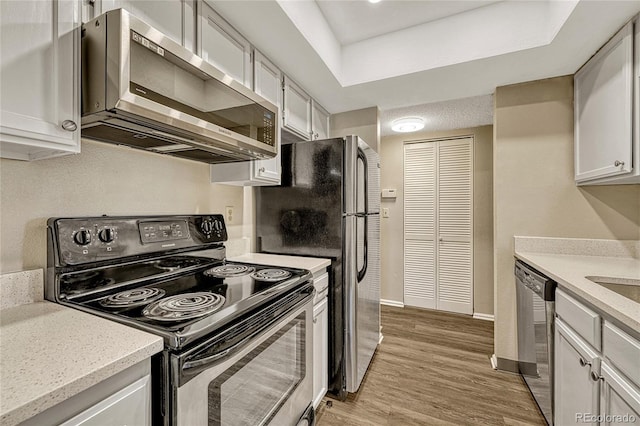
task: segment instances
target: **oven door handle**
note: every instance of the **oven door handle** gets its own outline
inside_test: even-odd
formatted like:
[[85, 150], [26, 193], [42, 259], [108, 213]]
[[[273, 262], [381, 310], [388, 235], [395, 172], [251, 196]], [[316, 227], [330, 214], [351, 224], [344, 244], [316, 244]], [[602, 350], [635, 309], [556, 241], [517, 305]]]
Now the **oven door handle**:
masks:
[[301, 298], [298, 301], [276, 317], [262, 323], [260, 327], [255, 329], [255, 331], [245, 336], [238, 342], [230, 346], [213, 353], [206, 353], [196, 352], [185, 357], [179, 369], [185, 375], [192, 376], [218, 362], [232, 354], [241, 350], [252, 343], [255, 339], [266, 333], [284, 318], [303, 306], [308, 303], [312, 303], [312, 301], [315, 291], [313, 286], [309, 286], [300, 294]]
[[214, 363], [227, 356], [240, 350], [251, 342], [255, 337], [263, 332], [267, 327], [261, 329], [257, 332], [252, 334], [241, 341], [225, 349], [208, 356], [190, 361], [185, 361], [182, 367], [182, 371], [187, 371], [200, 368]]

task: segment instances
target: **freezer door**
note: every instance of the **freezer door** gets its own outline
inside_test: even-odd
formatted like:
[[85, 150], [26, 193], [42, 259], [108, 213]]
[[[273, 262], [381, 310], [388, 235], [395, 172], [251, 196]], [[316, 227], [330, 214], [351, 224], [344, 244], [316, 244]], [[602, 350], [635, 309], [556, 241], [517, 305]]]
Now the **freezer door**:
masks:
[[273, 253], [322, 257], [335, 257], [341, 254], [343, 244], [342, 240], [343, 188], [342, 176], [343, 172], [343, 138], [317, 141], [303, 142], [282, 146], [282, 183], [278, 187], [256, 187], [256, 227], [258, 250]]
[[347, 321], [346, 326], [346, 388], [348, 392], [356, 392], [362, 381], [379, 341], [380, 323], [380, 255], [380, 241], [379, 237], [380, 227], [379, 214], [349, 216], [345, 218], [345, 242], [349, 245], [345, 254], [345, 281], [346, 301], [345, 312]]

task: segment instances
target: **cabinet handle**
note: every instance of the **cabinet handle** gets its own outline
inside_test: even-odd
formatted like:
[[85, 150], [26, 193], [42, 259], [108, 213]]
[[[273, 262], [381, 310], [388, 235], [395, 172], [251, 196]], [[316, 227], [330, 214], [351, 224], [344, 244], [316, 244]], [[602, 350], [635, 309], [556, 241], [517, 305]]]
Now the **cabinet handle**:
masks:
[[614, 163], [614, 166], [617, 167], [624, 166], [625, 162], [623, 161], [616, 160]]
[[579, 360], [580, 366], [583, 367], [588, 366], [586, 365], [591, 365], [591, 362], [589, 362], [585, 360], [581, 357]]
[[70, 120], [64, 120], [61, 125], [64, 130], [72, 132], [77, 130], [77, 125], [74, 121]]
[[594, 381], [604, 380], [604, 378], [600, 375], [594, 371], [591, 371], [590, 374], [591, 379]]
[[261, 167], [259, 170], [259, 172], [263, 173], [267, 170], [266, 169], [265, 167]]
[[314, 324], [318, 323], [317, 322], [317, 318], [314, 318], [313, 321]]

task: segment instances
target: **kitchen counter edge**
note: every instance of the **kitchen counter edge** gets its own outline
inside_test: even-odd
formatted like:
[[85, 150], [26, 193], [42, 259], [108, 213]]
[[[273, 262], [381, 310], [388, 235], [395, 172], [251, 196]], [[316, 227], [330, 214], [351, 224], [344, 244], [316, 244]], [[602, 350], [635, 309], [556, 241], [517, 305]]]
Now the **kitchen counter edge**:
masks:
[[640, 330], [640, 304], [633, 301], [585, 278], [587, 276], [609, 276], [636, 279], [640, 278], [640, 260], [633, 258], [619, 258], [599, 256], [563, 255], [516, 251], [514, 256], [557, 282], [559, 287], [566, 289], [583, 299], [609, 316], [632, 330]]
[[13, 425], [24, 421], [84, 391], [118, 373], [150, 357], [163, 349], [163, 338], [109, 320], [51, 302], [42, 301], [0, 310], [0, 369], [2, 376], [0, 387], [0, 424]]
[[313, 275], [325, 269], [331, 265], [331, 260], [326, 258], [321, 258], [298, 256], [282, 255], [278, 255], [262, 253], [248, 253], [238, 256], [228, 258], [227, 261], [232, 262], [241, 262], [265, 265], [287, 267], [309, 270]]

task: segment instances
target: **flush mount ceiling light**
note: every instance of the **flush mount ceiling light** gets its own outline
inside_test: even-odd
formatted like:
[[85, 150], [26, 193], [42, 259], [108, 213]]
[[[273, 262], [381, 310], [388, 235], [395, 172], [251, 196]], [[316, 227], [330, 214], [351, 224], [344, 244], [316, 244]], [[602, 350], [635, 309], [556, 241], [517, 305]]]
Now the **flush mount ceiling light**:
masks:
[[425, 124], [423, 119], [419, 117], [406, 117], [392, 121], [392, 130], [396, 132], [412, 132], [420, 130], [424, 128]]
[[378, 3], [382, 0], [367, 0], [371, 3], [375, 3], [373, 4]]

